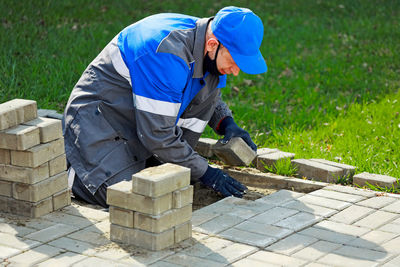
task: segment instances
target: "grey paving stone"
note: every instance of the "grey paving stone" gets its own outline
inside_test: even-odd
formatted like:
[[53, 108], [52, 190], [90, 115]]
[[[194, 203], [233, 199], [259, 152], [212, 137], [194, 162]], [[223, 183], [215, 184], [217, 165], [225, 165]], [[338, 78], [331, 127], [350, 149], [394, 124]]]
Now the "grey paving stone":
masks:
[[78, 266], [93, 267], [106, 266], [121, 267], [119, 266], [125, 267], [129, 266], [129, 265], [116, 262], [99, 258], [95, 257], [88, 257], [83, 260], [79, 262], [72, 265], [73, 266]]
[[111, 232], [110, 231], [110, 227], [111, 223], [107, 220], [108, 221], [102, 221], [84, 228], [84, 230], [95, 232], [103, 234]]
[[250, 254], [253, 253], [258, 250], [256, 247], [251, 246], [243, 244], [235, 243], [233, 244], [207, 256], [207, 259], [210, 260], [218, 262], [225, 263], [228, 261], [230, 263], [245, 257]]
[[7, 223], [0, 223], [0, 232], [18, 236], [21, 237], [26, 236], [26, 235], [31, 233], [37, 231], [36, 229], [26, 227], [18, 225]]
[[111, 243], [110, 239], [106, 237], [103, 233], [94, 232], [89, 230], [84, 229], [73, 233], [68, 235], [67, 237], [85, 242], [91, 243], [92, 244], [101, 246], [104, 245]]
[[322, 189], [314, 191], [308, 194], [310, 194], [311, 195], [323, 197], [337, 200], [354, 203], [361, 201], [366, 199], [367, 198], [362, 196], [356, 195], [354, 195], [346, 193], [334, 191]]
[[208, 237], [210, 238], [203, 239], [194, 245], [184, 250], [183, 249], [183, 253], [196, 257], [205, 257], [215, 252], [233, 244], [234, 243], [230, 241], [225, 239], [214, 237]]
[[382, 252], [365, 248], [360, 248], [349, 246], [343, 246], [337, 250], [334, 251], [334, 253], [352, 258], [356, 258], [377, 262], [381, 262], [387, 260], [389, 256], [390, 257], [393, 256], [386, 252]]
[[398, 256], [394, 258], [389, 261], [383, 265], [381, 266], [384, 267], [396, 267], [400, 266], [400, 256]]
[[299, 232], [299, 234], [300, 234], [317, 238], [321, 240], [323, 240], [335, 243], [341, 244], [348, 243], [356, 238], [356, 236], [345, 234], [339, 233], [325, 229], [321, 228], [314, 227], [310, 227]]
[[242, 222], [243, 220], [242, 218], [226, 215], [222, 215], [215, 218], [193, 228], [194, 232], [195, 231], [208, 234], [215, 234], [223, 231], [233, 226]]
[[308, 213], [304, 212], [301, 212], [282, 220], [274, 224], [274, 225], [296, 231], [298, 231], [314, 224], [322, 220], [322, 217], [313, 215], [313, 214]]
[[293, 254], [292, 256], [296, 258], [299, 258], [310, 261], [314, 261], [326, 254], [331, 252], [337, 249], [342, 246], [342, 245], [335, 243], [324, 241], [317, 241], [317, 242], [310, 245]]
[[383, 196], [380, 196], [371, 198], [368, 199], [357, 203], [357, 205], [359, 205], [364, 206], [372, 208], [379, 209], [392, 203], [396, 201], [396, 199], [394, 198]]
[[381, 244], [381, 247], [387, 251], [391, 253], [393, 253], [400, 254], [400, 236], [398, 237], [397, 237]]
[[375, 229], [378, 228], [383, 225], [392, 221], [397, 217], [400, 215], [383, 211], [377, 211], [360, 220], [354, 223], [354, 225], [366, 227], [371, 229]]
[[42, 217], [33, 219], [30, 219], [22, 222], [23, 225], [27, 227], [36, 229], [37, 230], [41, 230], [57, 224], [56, 222], [49, 221], [42, 218], [43, 216]]
[[203, 258], [196, 257], [192, 256], [182, 253], [178, 253], [164, 259], [162, 260], [167, 262], [184, 266], [213, 267], [225, 266], [225, 265], [229, 264], [229, 260], [224, 262], [225, 263], [217, 262]]
[[232, 264], [231, 266], [236, 267], [246, 267], [250, 266], [255, 267], [276, 267], [281, 265], [278, 265], [255, 260], [247, 258], [244, 258]]
[[9, 258], [18, 254], [22, 253], [22, 250], [1, 245], [0, 246], [0, 260], [5, 260], [3, 259]]
[[8, 234], [4, 233], [0, 233], [0, 243], [1, 245], [19, 249], [22, 250], [26, 250], [31, 249], [40, 245], [41, 245], [41, 243], [37, 241], [20, 238], [13, 235]]
[[321, 264], [313, 262], [311, 263], [310, 263], [306, 265], [303, 266], [305, 267], [324, 267], [328, 266], [325, 264]]
[[54, 266], [61, 267], [68, 267], [75, 263], [76, 263], [83, 260], [84, 259], [88, 257], [86, 256], [70, 252], [66, 252], [58, 255], [38, 264], [37, 267], [56, 267]]
[[256, 152], [251, 149], [242, 138], [238, 137], [234, 137], [226, 144], [222, 144], [221, 142], [217, 142], [212, 148], [212, 150], [217, 157], [222, 160], [225, 164], [235, 166], [248, 166], [253, 160], [256, 156]]
[[252, 221], [267, 224], [273, 224], [283, 219], [298, 213], [298, 211], [281, 207], [276, 207], [272, 209], [253, 217], [248, 220]]
[[83, 217], [87, 219], [98, 221], [107, 220], [109, 219], [109, 213], [106, 211], [78, 205], [74, 204], [70, 205], [70, 206], [63, 208], [63, 212], [73, 215]]
[[353, 205], [341, 211], [329, 218], [329, 220], [348, 224], [351, 224], [370, 214], [376, 210], [371, 208], [361, 206]]
[[370, 229], [353, 225], [350, 225], [326, 220], [318, 223], [313, 227], [329, 230], [335, 232], [354, 236], [355, 237], [361, 236], [370, 231]]
[[179, 267], [183, 265], [179, 265], [163, 261], [159, 261], [153, 264], [149, 265], [151, 267]]
[[293, 200], [282, 205], [282, 206], [287, 208], [305, 212], [324, 217], [328, 217], [338, 212], [337, 210], [324, 207], [315, 205], [314, 204], [306, 203], [295, 200]]
[[66, 213], [58, 212], [54, 212], [49, 214], [42, 216], [42, 218], [53, 222], [70, 225], [75, 227], [79, 229], [82, 229], [88, 226], [93, 224], [93, 222], [86, 218], [72, 215]]
[[288, 229], [262, 223], [259, 223], [251, 221], [244, 221], [244, 222], [237, 225], [233, 228], [237, 229], [254, 233], [268, 236], [273, 237], [276, 239], [280, 239], [285, 237], [293, 233], [295, 231]]
[[398, 234], [385, 232], [386, 231], [373, 230], [353, 240], [346, 245], [349, 245], [355, 247], [359, 247], [371, 249], [385, 252], [385, 250], [380, 246], [379, 245], [392, 239], [399, 235]]
[[400, 225], [398, 224], [392, 223], [388, 223], [386, 224], [385, 224], [378, 228], [378, 230], [380, 230], [386, 232], [397, 234], [400, 234]]
[[369, 261], [360, 259], [358, 259], [351, 257], [344, 256], [332, 253], [330, 253], [317, 260], [318, 263], [320, 263], [332, 266], [363, 266], [361, 267], [377, 266], [380, 264], [378, 263], [373, 261]]
[[203, 212], [200, 210], [198, 210], [192, 213], [192, 224], [193, 226], [197, 226], [210, 220], [218, 216], [219, 216], [219, 214]]
[[395, 224], [400, 224], [400, 217], [398, 218], [393, 221], [391, 222]]
[[373, 197], [376, 195], [376, 191], [374, 191], [366, 189], [362, 189], [354, 187], [339, 185], [330, 185], [323, 188], [326, 190], [330, 190], [339, 192], [346, 193], [350, 194], [363, 196], [369, 198], [369, 197]]
[[255, 253], [246, 258], [252, 260], [253, 260], [267, 264], [275, 264], [279, 266], [301, 266], [308, 262], [307, 261], [300, 259], [290, 257], [280, 254], [267, 251], [259, 251]]
[[97, 246], [84, 242], [72, 239], [66, 237], [62, 237], [51, 242], [48, 244], [59, 248], [62, 248], [68, 251], [74, 252], [80, 254], [91, 256], [95, 254], [96, 252], [95, 248], [97, 247]]
[[258, 148], [257, 151], [257, 155], [255, 159], [254, 159], [252, 163], [256, 168], [257, 166], [257, 158], [260, 156], [273, 153], [276, 152], [280, 151], [279, 150], [275, 148], [276, 149], [268, 148]]
[[271, 251], [287, 255], [290, 255], [308, 246], [313, 243], [314, 243], [319, 240], [318, 239], [313, 237], [296, 233], [279, 241], [278, 242], [266, 247], [265, 250]]
[[[120, 260], [117, 261], [121, 263], [127, 264], [130, 266], [147, 266], [150, 264], [155, 263], [168, 256], [174, 254], [174, 251], [169, 250], [153, 251], [144, 250], [144, 249], [135, 248], [136, 253], [130, 253], [133, 254], [129, 256]], [[131, 252], [128, 249], [127, 252]]]
[[348, 202], [331, 199], [307, 194], [308, 195], [303, 196], [298, 199], [298, 201], [306, 203], [312, 204], [329, 208], [337, 210], [342, 210], [347, 207], [351, 205], [352, 204]]
[[62, 252], [62, 250], [58, 248], [47, 245], [41, 245], [41, 246], [34, 248], [36, 249], [29, 250], [23, 253], [7, 259], [8, 262], [11, 262], [11, 264], [21, 265], [25, 265], [29, 262], [29, 265], [33, 265], [44, 260], [52, 257]]
[[253, 246], [262, 247], [264, 247], [271, 244], [277, 240], [277, 239], [270, 236], [265, 235], [257, 233], [250, 232], [235, 228], [231, 228], [218, 234], [218, 236], [219, 236], [232, 241], [243, 243]]
[[391, 187], [396, 184], [397, 179], [393, 177], [385, 175], [373, 174], [365, 172], [359, 174], [357, 174], [353, 176], [353, 184], [356, 185], [361, 186], [361, 187], [366, 185], [366, 183], [372, 184], [373, 185], [377, 185], [383, 187]]
[[255, 202], [261, 202], [270, 204], [275, 205], [280, 205], [298, 198], [304, 195], [304, 193], [294, 192], [296, 191], [284, 190], [280, 190], [274, 193], [263, 197], [256, 200]]
[[313, 161], [306, 159], [296, 159], [292, 161], [292, 165], [297, 167], [297, 172], [300, 177], [305, 177], [309, 179], [320, 181], [329, 182], [333, 183], [337, 181], [338, 177], [344, 177], [344, 170], [340, 168], [324, 164], [319, 162]]
[[400, 200], [396, 200], [396, 201], [392, 203], [387, 206], [384, 206], [381, 210], [394, 213], [400, 213]]
[[243, 219], [248, 219], [255, 216], [256, 215], [260, 213], [260, 211], [249, 209], [245, 208], [248, 206], [243, 206], [245, 207], [238, 207], [226, 213], [227, 215], [239, 217]]
[[323, 159], [314, 159], [314, 158], [309, 160], [314, 161], [321, 163], [332, 166], [337, 167], [344, 170], [343, 174], [344, 176], [348, 176], [350, 177], [354, 175], [356, 167], [354, 166], [349, 165], [332, 161], [330, 161]]
[[58, 238], [78, 230], [79, 229], [72, 226], [64, 224], [57, 224], [55, 225], [50, 227], [30, 234], [25, 237], [27, 238], [38, 241], [43, 242], [47, 242]]

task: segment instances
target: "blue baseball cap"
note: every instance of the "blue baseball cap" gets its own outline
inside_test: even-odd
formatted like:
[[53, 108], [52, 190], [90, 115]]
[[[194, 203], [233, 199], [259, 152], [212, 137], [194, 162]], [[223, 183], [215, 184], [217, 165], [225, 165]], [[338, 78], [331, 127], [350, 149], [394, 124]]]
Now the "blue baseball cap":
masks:
[[227, 48], [235, 62], [242, 71], [249, 74], [259, 74], [267, 71], [267, 65], [259, 49], [263, 38], [264, 28], [261, 19], [249, 9], [231, 6], [222, 9], [218, 12], [212, 21], [211, 28], [213, 33], [222, 44]]

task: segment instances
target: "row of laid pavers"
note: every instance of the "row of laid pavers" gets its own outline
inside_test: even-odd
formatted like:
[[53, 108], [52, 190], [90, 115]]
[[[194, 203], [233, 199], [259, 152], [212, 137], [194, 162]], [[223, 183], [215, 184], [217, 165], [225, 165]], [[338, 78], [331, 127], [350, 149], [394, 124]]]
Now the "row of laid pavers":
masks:
[[15, 265], [28, 263], [40, 266], [95, 266], [182, 266], [250, 266], [277, 266], [281, 265], [292, 266], [398, 266], [400, 259], [400, 199], [398, 195], [377, 193], [372, 191], [334, 185], [306, 194], [283, 190], [254, 201], [246, 200], [230, 197], [193, 212], [193, 238], [183, 242], [172, 248], [156, 252], [151, 252], [134, 247], [124, 247], [108, 240], [110, 227], [108, 212], [75, 205], [65, 208], [60, 212], [49, 214], [37, 219], [25, 220], [8, 220], [4, 218], [0, 220], [0, 258], [5, 266], [10, 263]]
[[318, 181], [333, 183], [337, 182], [339, 178], [353, 178], [353, 185], [364, 186], [368, 183], [377, 186], [390, 188], [397, 185], [397, 178], [384, 175], [373, 174], [365, 172], [354, 175], [357, 167], [341, 163], [330, 161], [323, 159], [294, 159], [295, 155], [294, 153], [280, 151], [279, 149], [267, 148], [261, 148], [257, 150], [257, 154], [251, 151], [244, 141], [239, 138], [232, 139], [229, 143], [224, 145], [220, 142], [214, 139], [208, 138], [200, 138], [195, 150], [202, 156], [210, 158], [215, 155], [221, 159], [225, 164], [233, 166], [244, 166], [252, 163], [258, 170], [265, 171], [267, 167], [272, 167], [280, 160], [290, 159], [293, 166], [296, 167], [298, 177]]

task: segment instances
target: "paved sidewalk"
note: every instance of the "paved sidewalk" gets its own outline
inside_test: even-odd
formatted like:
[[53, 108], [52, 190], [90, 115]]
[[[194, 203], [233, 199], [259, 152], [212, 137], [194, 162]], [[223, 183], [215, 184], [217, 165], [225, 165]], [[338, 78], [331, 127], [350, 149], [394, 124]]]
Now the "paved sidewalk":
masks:
[[204, 266], [208, 267], [217, 266], [371, 266], [400, 266], [400, 196], [334, 185], [322, 189], [306, 194], [283, 190], [254, 201], [244, 200], [230, 197], [194, 212], [192, 221], [193, 227], [193, 238], [183, 242], [172, 248], [157, 252], [151, 252], [131, 246], [122, 246], [109, 240], [108, 212], [75, 205], [37, 219], [20, 219], [0, 216], [0, 266], [97, 266]]

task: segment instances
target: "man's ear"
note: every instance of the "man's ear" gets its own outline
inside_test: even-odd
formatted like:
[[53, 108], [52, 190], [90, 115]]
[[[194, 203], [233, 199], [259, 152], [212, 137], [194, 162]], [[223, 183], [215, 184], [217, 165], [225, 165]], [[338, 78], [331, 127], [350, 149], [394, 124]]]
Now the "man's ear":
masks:
[[212, 52], [212, 51], [216, 50], [219, 44], [219, 41], [217, 39], [213, 38], [209, 38], [206, 43], [206, 49], [208, 52]]

